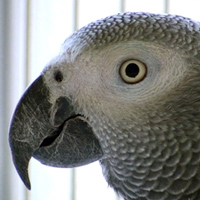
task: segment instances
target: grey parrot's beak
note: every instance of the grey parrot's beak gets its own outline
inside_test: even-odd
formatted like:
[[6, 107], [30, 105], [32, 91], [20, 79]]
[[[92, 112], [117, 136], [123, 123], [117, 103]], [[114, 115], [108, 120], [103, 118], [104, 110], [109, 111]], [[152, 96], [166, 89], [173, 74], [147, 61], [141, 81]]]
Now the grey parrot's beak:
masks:
[[53, 105], [50, 102], [50, 95], [48, 87], [45, 84], [42, 76], [39, 76], [30, 86], [23, 95], [14, 113], [10, 128], [9, 140], [14, 164], [21, 178], [28, 189], [31, 188], [28, 173], [28, 165], [32, 156], [34, 157], [42, 163], [50, 166], [59, 167], [74, 167], [90, 163], [101, 158], [103, 154], [98, 141], [94, 134], [92, 129], [85, 118], [75, 113], [74, 108], [70, 99], [66, 97], [59, 97]]

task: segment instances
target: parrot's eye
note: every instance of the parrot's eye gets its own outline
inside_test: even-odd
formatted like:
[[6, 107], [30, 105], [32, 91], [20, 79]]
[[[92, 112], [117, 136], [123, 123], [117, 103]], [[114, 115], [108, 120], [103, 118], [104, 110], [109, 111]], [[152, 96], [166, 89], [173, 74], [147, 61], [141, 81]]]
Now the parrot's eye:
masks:
[[119, 72], [121, 77], [123, 81], [129, 84], [134, 84], [139, 82], [143, 80], [145, 77], [147, 73], [147, 69], [145, 65], [145, 64], [140, 61], [136, 60], [129, 60], [125, 62], [121, 65]]
[[62, 72], [58, 71], [56, 73], [55, 71], [54, 77], [57, 82], [62, 82], [63, 78], [63, 76]]

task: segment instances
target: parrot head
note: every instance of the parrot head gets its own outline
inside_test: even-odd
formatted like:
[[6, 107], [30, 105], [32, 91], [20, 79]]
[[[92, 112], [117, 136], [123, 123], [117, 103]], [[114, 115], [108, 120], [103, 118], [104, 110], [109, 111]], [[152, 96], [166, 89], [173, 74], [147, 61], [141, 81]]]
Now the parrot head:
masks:
[[77, 31], [64, 42], [60, 54], [49, 63], [38, 78], [28, 87], [17, 106], [11, 122], [9, 140], [14, 164], [25, 185], [30, 189], [30, 182], [28, 176], [28, 165], [32, 156], [45, 165], [56, 167], [72, 167], [81, 166], [99, 160], [106, 180], [125, 200], [138, 199], [198, 199], [200, 188], [200, 120], [200, 24], [190, 19], [179, 16], [144, 13], [125, 13], [115, 15], [93, 22]]

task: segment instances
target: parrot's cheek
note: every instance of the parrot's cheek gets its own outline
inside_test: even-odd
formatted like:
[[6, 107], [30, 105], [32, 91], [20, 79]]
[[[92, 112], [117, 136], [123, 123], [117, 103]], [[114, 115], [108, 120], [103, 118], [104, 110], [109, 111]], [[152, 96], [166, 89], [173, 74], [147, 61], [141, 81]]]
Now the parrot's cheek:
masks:
[[31, 158], [33, 156], [44, 164], [57, 167], [71, 167], [78, 166], [92, 162], [101, 158], [102, 152], [98, 140], [94, 135], [92, 129], [85, 118], [75, 113], [74, 108], [70, 99], [63, 96], [59, 97], [54, 104], [50, 103], [50, 92], [44, 81], [43, 76], [39, 76], [29, 87], [24, 94], [18, 104], [13, 117], [10, 128], [9, 141], [12, 153], [13, 161], [18, 172], [25, 185], [30, 189], [30, 183], [28, 175], [28, 165]]

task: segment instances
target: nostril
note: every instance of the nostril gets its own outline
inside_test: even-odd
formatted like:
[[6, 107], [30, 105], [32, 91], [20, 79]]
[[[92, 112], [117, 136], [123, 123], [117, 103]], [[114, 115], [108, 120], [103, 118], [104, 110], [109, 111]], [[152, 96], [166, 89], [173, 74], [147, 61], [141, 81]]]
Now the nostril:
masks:
[[54, 74], [55, 81], [56, 80], [58, 82], [62, 82], [63, 78], [63, 76], [62, 72], [58, 71]]

